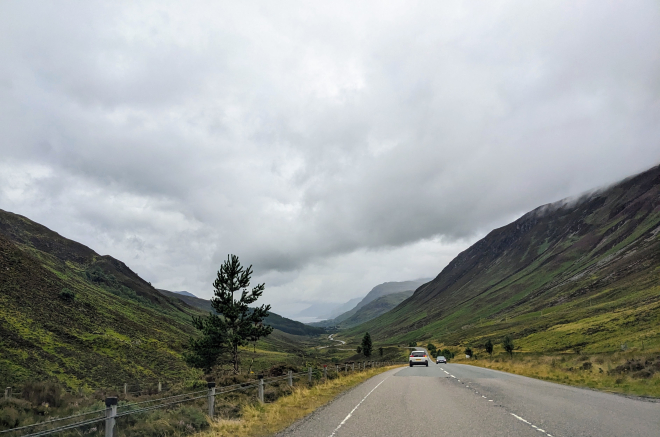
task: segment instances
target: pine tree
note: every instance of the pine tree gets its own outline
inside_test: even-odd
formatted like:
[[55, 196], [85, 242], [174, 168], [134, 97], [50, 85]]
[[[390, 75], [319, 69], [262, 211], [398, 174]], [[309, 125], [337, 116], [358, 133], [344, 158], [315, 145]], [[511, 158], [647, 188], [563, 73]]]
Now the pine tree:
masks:
[[485, 344], [485, 349], [488, 354], [492, 356], [493, 351], [494, 347], [492, 342], [489, 338]]
[[371, 356], [373, 347], [371, 338], [368, 332], [367, 332], [363, 338], [361, 343], [362, 347], [362, 351], [366, 358]]
[[506, 335], [503, 341], [503, 347], [505, 351], [509, 353], [511, 357], [513, 356], [513, 352], [514, 348], [515, 348], [514, 343], [510, 336]]
[[[191, 340], [190, 347], [192, 353], [186, 356], [188, 363], [196, 367], [200, 367], [208, 370], [215, 364], [222, 355], [227, 355], [235, 373], [239, 373], [240, 358], [239, 353], [239, 347], [248, 345], [250, 341], [255, 342], [260, 338], [267, 336], [272, 332], [273, 327], [263, 324], [263, 320], [269, 315], [270, 305], [263, 305], [253, 308], [249, 307], [261, 297], [265, 288], [265, 284], [259, 284], [249, 291], [250, 280], [252, 273], [252, 265], [245, 270], [241, 265], [238, 257], [232, 254], [221, 266], [213, 285], [215, 295], [211, 300], [211, 304], [216, 313], [204, 319], [200, 318], [193, 319], [194, 326], [202, 332], [202, 337], [197, 340]], [[234, 294], [240, 291], [240, 297], [236, 299]]]
[[184, 359], [190, 366], [203, 369], [207, 374], [216, 365], [222, 356], [227, 354], [229, 350], [228, 343], [228, 339], [224, 322], [217, 314], [210, 313], [209, 317], [193, 317], [193, 324], [197, 329], [201, 331], [202, 336], [197, 339], [191, 338], [189, 345], [189, 352], [184, 354]]

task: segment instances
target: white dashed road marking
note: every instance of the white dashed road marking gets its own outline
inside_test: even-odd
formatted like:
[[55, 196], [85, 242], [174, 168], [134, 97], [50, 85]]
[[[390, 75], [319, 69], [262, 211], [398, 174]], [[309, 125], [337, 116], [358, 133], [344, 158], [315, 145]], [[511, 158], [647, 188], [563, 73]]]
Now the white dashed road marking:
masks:
[[[509, 413], [517, 419], [529, 425], [534, 429], [545, 434], [549, 437], [553, 437], [551, 434], [546, 432], [545, 430], [534, 425], [525, 419], [513, 413]], [[495, 402], [491, 399], [488, 399], [486, 396], [482, 395], [480, 396], [484, 399], [486, 399], [490, 402]], [[457, 378], [455, 376], [450, 374], [442, 368], [441, 368], [444, 372], [453, 378]], [[470, 388], [470, 386], [466, 384], [466, 388]], [[475, 394], [479, 394], [479, 392], [475, 390]], [[460, 382], [460, 379], [456, 381]]]
[[509, 413], [513, 416], [519, 420], [529, 425], [533, 428], [540, 432], [546, 433], [545, 434], [549, 437], [553, 437], [552, 435], [548, 433], [544, 430], [532, 424], [528, 421], [521, 417], [513, 413]]

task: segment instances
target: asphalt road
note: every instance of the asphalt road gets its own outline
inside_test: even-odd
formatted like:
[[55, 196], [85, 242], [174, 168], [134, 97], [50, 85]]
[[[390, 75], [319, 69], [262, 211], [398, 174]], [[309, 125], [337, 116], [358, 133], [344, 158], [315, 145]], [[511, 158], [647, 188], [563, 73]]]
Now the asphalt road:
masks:
[[366, 381], [278, 435], [284, 437], [347, 437], [370, 436], [389, 437], [412, 436], [436, 436], [451, 433], [468, 436], [592, 436], [597, 437], [618, 436], [660, 436], [660, 403], [647, 401], [556, 384], [502, 372], [459, 364], [432, 364], [428, 367], [407, 367], [391, 370]]

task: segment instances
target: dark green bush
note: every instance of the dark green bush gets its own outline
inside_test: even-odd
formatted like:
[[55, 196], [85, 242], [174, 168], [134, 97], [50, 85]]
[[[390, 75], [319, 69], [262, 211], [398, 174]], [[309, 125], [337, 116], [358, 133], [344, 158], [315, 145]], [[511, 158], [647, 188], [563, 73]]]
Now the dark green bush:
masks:
[[16, 427], [19, 423], [19, 413], [16, 409], [11, 406], [6, 406], [0, 409], [0, 425], [4, 428], [11, 428]]
[[60, 291], [59, 296], [59, 298], [66, 302], [73, 302], [75, 299], [75, 293], [69, 289], [68, 288], [64, 288]]
[[29, 382], [24, 385], [22, 392], [22, 398], [31, 402], [33, 405], [38, 406], [45, 404], [52, 408], [57, 408], [61, 406], [63, 401], [62, 396], [62, 390], [59, 385], [52, 383]]

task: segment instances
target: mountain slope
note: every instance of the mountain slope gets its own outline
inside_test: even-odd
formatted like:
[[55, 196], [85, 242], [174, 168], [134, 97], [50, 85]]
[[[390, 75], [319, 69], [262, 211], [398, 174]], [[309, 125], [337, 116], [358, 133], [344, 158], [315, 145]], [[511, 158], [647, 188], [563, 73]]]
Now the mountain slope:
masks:
[[354, 308], [364, 297], [365, 296], [359, 297], [354, 298], [332, 310], [327, 316], [328, 319], [333, 319], [350, 310]]
[[[65, 238], [45, 227], [22, 216], [0, 210], [0, 385], [19, 385], [26, 381], [56, 380], [70, 387], [85, 385], [100, 387], [147, 379], [179, 380], [200, 375], [183, 363], [182, 354], [190, 337], [199, 334], [191, 325], [191, 317], [209, 314], [188, 304], [177, 295], [169, 297], [156, 290], [122, 262], [109, 256], [101, 256], [86, 246]], [[260, 342], [266, 346], [287, 351], [299, 349], [294, 336], [276, 332], [273, 338]]]
[[589, 348], [593, 350], [612, 350], [618, 348], [622, 339], [647, 339], [647, 345], [660, 342], [660, 234], [660, 165], [606, 189], [578, 199], [542, 206], [526, 214], [511, 224], [495, 230], [456, 257], [433, 281], [416, 290], [413, 296], [388, 313], [351, 330], [356, 337], [367, 330], [377, 338], [401, 341], [431, 338], [450, 344], [483, 342], [487, 338], [499, 339], [509, 333], [522, 340], [520, 344], [531, 349], [562, 350]]
[[387, 294], [372, 301], [363, 306], [349, 317], [338, 324], [339, 328], [346, 328], [359, 325], [375, 318], [394, 308], [406, 299], [413, 295], [413, 290], [409, 290], [396, 293]]
[[391, 282], [382, 283], [376, 286], [351, 309], [331, 319], [316, 322], [311, 324], [313, 326], [321, 326], [325, 327], [336, 326], [341, 326], [343, 322], [356, 314], [362, 307], [379, 298], [390, 294], [413, 290], [419, 287], [430, 280], [428, 279], [420, 279], [411, 281]]
[[[286, 318], [272, 312], [270, 312], [268, 317], [264, 318], [264, 323], [285, 333], [302, 336], [312, 336], [326, 333], [324, 329], [310, 326], [303, 323]], [[214, 311], [209, 300], [199, 298], [189, 293], [185, 294], [159, 289], [158, 291], [165, 295], [175, 299], [179, 299], [192, 307], [198, 308], [206, 313]]]
[[[196, 311], [177, 310], [175, 305], [159, 307], [153, 304], [139, 304], [136, 300], [117, 296], [109, 290], [86, 279], [83, 269], [74, 264], [64, 265], [42, 253], [33, 255], [25, 252], [0, 233], [0, 345], [0, 382], [14, 384], [30, 379], [39, 381], [56, 379], [72, 387], [88, 383], [99, 385], [120, 380], [130, 381], [190, 373], [179, 356], [188, 337], [195, 334], [187, 318]], [[75, 295], [74, 299], [63, 298], [62, 291], [69, 291]]]

